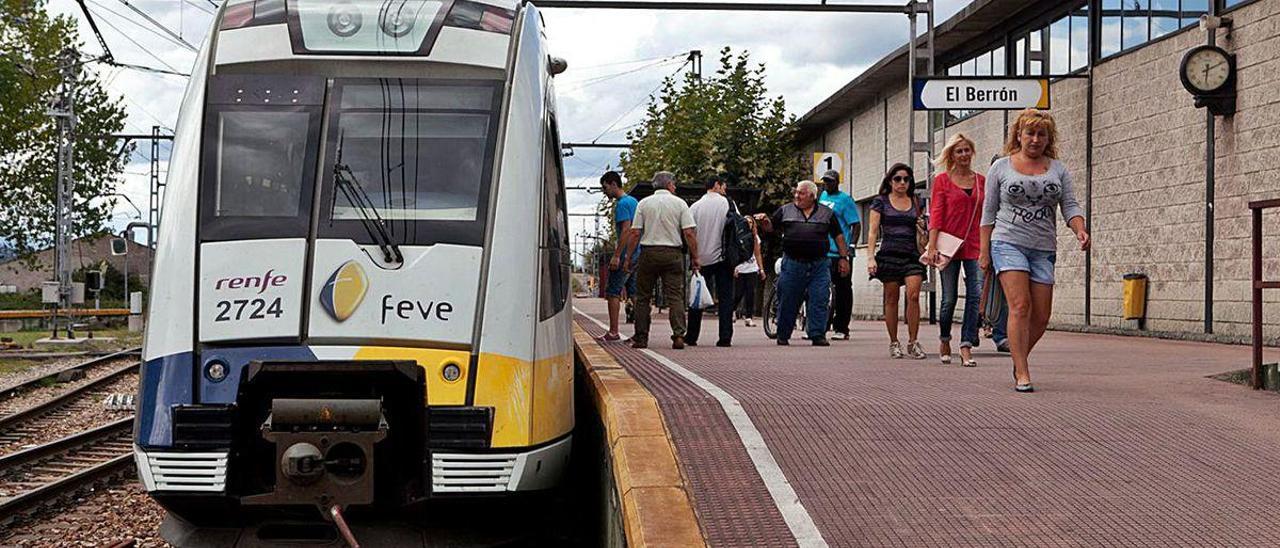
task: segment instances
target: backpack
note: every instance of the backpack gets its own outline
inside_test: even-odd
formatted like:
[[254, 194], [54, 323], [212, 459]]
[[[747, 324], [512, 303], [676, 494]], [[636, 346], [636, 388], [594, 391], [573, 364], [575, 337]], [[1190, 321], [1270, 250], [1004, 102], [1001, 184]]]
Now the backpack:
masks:
[[727, 265], [736, 266], [751, 259], [754, 253], [755, 239], [750, 226], [744, 217], [738, 211], [733, 201], [729, 200], [730, 207], [727, 213], [722, 238], [723, 257]]

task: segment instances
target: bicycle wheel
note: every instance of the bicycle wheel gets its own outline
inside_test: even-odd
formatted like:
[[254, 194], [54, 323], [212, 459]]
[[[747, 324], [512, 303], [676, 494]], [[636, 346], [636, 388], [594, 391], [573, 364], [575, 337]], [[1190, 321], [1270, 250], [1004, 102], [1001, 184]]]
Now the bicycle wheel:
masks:
[[762, 325], [766, 336], [770, 339], [776, 339], [777, 333], [776, 329], [777, 311], [777, 293], [775, 285], [768, 285], [765, 291], [765, 305], [762, 311]]

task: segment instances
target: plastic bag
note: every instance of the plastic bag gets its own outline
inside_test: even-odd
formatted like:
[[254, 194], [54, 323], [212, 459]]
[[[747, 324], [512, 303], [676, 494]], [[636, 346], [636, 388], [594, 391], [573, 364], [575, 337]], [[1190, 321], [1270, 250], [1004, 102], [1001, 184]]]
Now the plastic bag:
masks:
[[705, 279], [700, 272], [695, 272], [692, 276], [689, 285], [688, 303], [689, 309], [706, 309], [714, 306], [714, 299], [708, 287]]

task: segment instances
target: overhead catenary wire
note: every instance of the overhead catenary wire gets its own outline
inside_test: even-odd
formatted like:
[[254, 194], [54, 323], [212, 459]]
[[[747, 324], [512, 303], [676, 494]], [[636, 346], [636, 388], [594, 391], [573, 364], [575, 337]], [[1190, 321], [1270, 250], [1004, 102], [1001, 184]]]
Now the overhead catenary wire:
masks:
[[632, 74], [653, 68], [668, 66], [682, 60], [678, 58], [674, 58], [652, 63], [622, 72], [589, 78], [579, 81], [567, 81], [566, 86], [564, 91], [576, 91], [599, 84], [617, 79]]
[[170, 33], [157, 31], [152, 25], [140, 22], [96, 0], [85, 0], [94, 6], [95, 10], [101, 10], [127, 22], [153, 35], [163, 39], [167, 42], [196, 51], [188, 43], [175, 39]]
[[[145, 47], [140, 44], [129, 35], [113, 24], [109, 20], [103, 19], [103, 24], [114, 30], [135, 46], [154, 59], [169, 70], [171, 74], [187, 76], [171, 65]], [[112, 61], [128, 68], [135, 68], [160, 72], [160, 69], [153, 69], [149, 67], [133, 66]]]
[[644, 95], [641, 100], [608, 125], [604, 131], [590, 141], [594, 143], [607, 134], [620, 122], [641, 106], [647, 103], [651, 97], [661, 89], [667, 79], [677, 74], [689, 64], [690, 60], [686, 59], [676, 70], [669, 75], [663, 78], [661, 82], [650, 92]]
[[118, 0], [124, 5], [136, 13], [179, 42], [180, 44], [194, 52], [198, 49], [187, 42], [178, 34], [172, 32], [166, 27], [154, 19], [144, 11], [136, 7], [127, 0]]
[[[183, 0], [188, 4], [202, 12], [213, 16], [216, 12], [212, 11], [202, 3], [195, 0]], [[215, 9], [217, 6], [215, 3], [214, 5]]]

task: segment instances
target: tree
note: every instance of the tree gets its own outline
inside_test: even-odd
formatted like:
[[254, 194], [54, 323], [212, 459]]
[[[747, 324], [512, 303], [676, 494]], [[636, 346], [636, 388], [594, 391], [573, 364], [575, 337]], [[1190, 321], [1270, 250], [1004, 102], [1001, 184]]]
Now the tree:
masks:
[[701, 181], [719, 172], [727, 172], [736, 177], [738, 186], [764, 189], [763, 204], [779, 204], [789, 199], [791, 185], [804, 176], [805, 171], [793, 145], [795, 133], [795, 117], [787, 114], [784, 100], [780, 97], [769, 99], [764, 81], [764, 64], [752, 65], [747, 52], [735, 54], [727, 47], [721, 51], [720, 67], [715, 74], [701, 80], [691, 73], [679, 78], [667, 77], [656, 96], [650, 98], [645, 117], [640, 126], [626, 134], [633, 147], [622, 155], [621, 166], [631, 181], [649, 180], [657, 171], [671, 171], [682, 181]]
[[[46, 114], [49, 99], [57, 97], [61, 80], [61, 52], [68, 48], [78, 49], [75, 22], [67, 17], [50, 17], [44, 10], [45, 0], [0, 0], [0, 240], [8, 241], [16, 253], [27, 256], [54, 243], [58, 134], [56, 120]], [[114, 193], [126, 162], [114, 140], [79, 139], [75, 151], [72, 238], [102, 230], [108, 220], [116, 200], [103, 198]], [[125, 111], [119, 100], [110, 96], [96, 76], [79, 63], [80, 78], [76, 93], [77, 133], [81, 135], [118, 133], [124, 127]]]

